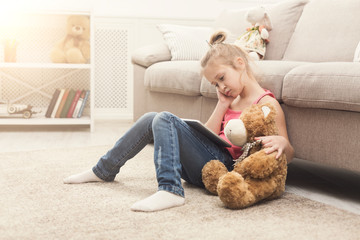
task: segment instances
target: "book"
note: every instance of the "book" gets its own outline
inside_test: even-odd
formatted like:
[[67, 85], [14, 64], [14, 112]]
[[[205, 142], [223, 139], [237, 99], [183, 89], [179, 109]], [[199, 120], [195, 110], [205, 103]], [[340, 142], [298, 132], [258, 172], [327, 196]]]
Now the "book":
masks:
[[226, 147], [231, 147], [231, 145], [226, 141], [218, 135], [216, 134], [210, 129], [204, 125], [204, 124], [197, 120], [191, 119], [181, 119], [185, 122], [191, 127], [201, 133], [215, 143], [221, 146]]
[[52, 98], [47, 109], [45, 116], [46, 118], [50, 118], [53, 110], [55, 106], [55, 105], [60, 93], [60, 89], [56, 89], [53, 94]]
[[70, 106], [69, 110], [67, 114], [67, 118], [72, 118], [74, 111], [76, 107], [78, 101], [80, 97], [82, 91], [81, 90], [77, 90], [73, 100]]
[[82, 116], [87, 100], [89, 97], [90, 92], [88, 89], [86, 92], [81, 106], [77, 117], [80, 118]]
[[69, 89], [65, 89], [64, 95], [63, 96], [59, 105], [59, 107], [56, 113], [55, 117], [58, 118], [59, 118], [63, 108], [66, 100], [68, 96], [69, 92]]
[[77, 118], [78, 115], [81, 107], [82, 105], [83, 100], [85, 96], [85, 90], [84, 90], [80, 92], [82, 93], [81, 94], [77, 103], [72, 117], [75, 118]]
[[75, 96], [75, 92], [76, 93], [74, 89], [70, 89], [63, 108], [60, 115], [60, 118], [66, 118], [71, 104]]
[[55, 116], [61, 101], [65, 91], [65, 89], [61, 89], [57, 100], [51, 115], [51, 118], [55, 118]]

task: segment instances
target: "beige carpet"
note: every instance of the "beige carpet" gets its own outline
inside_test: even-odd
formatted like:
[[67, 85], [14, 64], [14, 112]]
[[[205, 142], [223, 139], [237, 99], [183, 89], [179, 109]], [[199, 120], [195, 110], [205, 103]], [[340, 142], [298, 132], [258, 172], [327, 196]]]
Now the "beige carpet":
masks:
[[146, 213], [132, 212], [129, 207], [135, 202], [153, 193], [157, 187], [152, 159], [153, 147], [149, 146], [123, 167], [115, 182], [102, 184], [96, 183], [77, 185], [64, 185], [61, 180], [70, 174], [89, 169], [110, 146], [34, 151], [30, 152], [4, 153], [0, 154], [0, 239], [194, 239], [278, 239], [320, 239], [353, 240], [360, 239], [360, 216], [337, 208], [303, 198], [293, 194], [287, 193], [279, 200], [268, 202], [243, 210], [234, 211], [224, 208], [218, 198], [207, 194], [203, 189], [199, 189], [185, 183], [186, 202], [184, 206], [154, 213]]

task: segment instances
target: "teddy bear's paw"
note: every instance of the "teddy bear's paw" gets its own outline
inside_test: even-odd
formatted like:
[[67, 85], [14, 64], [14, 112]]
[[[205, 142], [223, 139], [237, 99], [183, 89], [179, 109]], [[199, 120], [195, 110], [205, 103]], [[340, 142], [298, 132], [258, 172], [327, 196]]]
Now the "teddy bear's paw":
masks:
[[274, 193], [270, 195], [270, 196], [266, 199], [271, 200], [281, 197], [285, 191], [285, 186], [283, 187], [284, 186], [279, 186], [274, 192]]
[[81, 51], [83, 56], [86, 60], [87, 62], [90, 58], [90, 43], [88, 42], [84, 42], [81, 48]]
[[284, 176], [284, 174], [280, 174], [275, 177], [274, 176], [274, 181], [276, 185], [276, 187], [274, 191], [268, 198], [269, 200], [277, 198], [281, 196], [285, 191], [286, 175], [286, 171]]
[[279, 161], [275, 158], [276, 154], [275, 152], [270, 154], [266, 154], [263, 148], [262, 150], [255, 153], [251, 155], [235, 166], [234, 170], [244, 176], [249, 176], [253, 178], [259, 179], [263, 179], [271, 175], [275, 170], [279, 168]]
[[211, 193], [215, 195], [217, 195], [217, 188], [218, 182], [220, 177], [229, 172], [223, 163], [217, 160], [212, 160], [207, 163], [204, 166], [202, 170], [202, 180], [204, 184], [206, 189]]
[[65, 63], [67, 62], [66, 59], [64, 52], [62, 50], [55, 48], [51, 51], [51, 53], [50, 58], [51, 56], [51, 61], [54, 63]]
[[66, 58], [68, 63], [72, 63], [77, 64], [86, 63], [86, 59], [83, 56], [81, 52], [78, 48], [70, 48], [66, 53]]
[[232, 171], [220, 178], [217, 189], [219, 197], [226, 207], [233, 209], [239, 209], [247, 207], [255, 203], [255, 199], [254, 195], [250, 192], [248, 188], [248, 184], [245, 182], [243, 177], [239, 173]]

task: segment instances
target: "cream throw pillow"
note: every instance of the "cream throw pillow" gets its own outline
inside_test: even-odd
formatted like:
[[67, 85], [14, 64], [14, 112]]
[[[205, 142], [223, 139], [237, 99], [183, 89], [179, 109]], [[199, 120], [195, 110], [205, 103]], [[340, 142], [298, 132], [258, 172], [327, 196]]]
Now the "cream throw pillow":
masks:
[[360, 0], [347, 0], [343, 1], [333, 0], [311, 0], [305, 7], [302, 16], [301, 16], [284, 55], [284, 60], [297, 61], [324, 62], [337, 62], [341, 61], [348, 62], [352, 61], [354, 56], [354, 51], [360, 39]]
[[187, 26], [168, 24], [160, 24], [156, 26], [162, 34], [165, 41], [171, 53], [172, 58], [171, 59], [172, 61], [177, 60], [200, 60], [205, 54], [209, 48], [208, 42], [213, 31], [213, 29], [209, 27], [201, 27]]
[[[269, 33], [269, 38], [270, 42], [267, 46], [265, 57], [265, 59], [272, 60], [281, 60], [285, 52], [291, 37], [295, 29], [297, 23], [302, 13], [304, 7], [308, 2], [308, 0], [285, 0], [278, 3], [264, 6], [270, 16], [273, 28]], [[227, 42], [232, 43], [245, 32], [247, 27], [250, 27], [250, 23], [246, 21], [245, 16], [246, 12], [250, 9], [232, 9], [228, 10], [224, 10], [216, 19], [213, 27], [217, 29], [220, 28], [227, 29], [231, 34]]]

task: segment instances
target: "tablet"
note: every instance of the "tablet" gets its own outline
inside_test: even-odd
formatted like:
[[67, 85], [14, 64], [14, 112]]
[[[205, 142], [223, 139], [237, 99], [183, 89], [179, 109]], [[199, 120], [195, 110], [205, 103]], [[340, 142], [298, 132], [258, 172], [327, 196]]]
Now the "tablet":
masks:
[[221, 146], [226, 147], [231, 147], [231, 145], [222, 138], [216, 134], [202, 123], [198, 120], [192, 119], [181, 119], [185, 122], [191, 127], [198, 131], [208, 138], [212, 141]]

